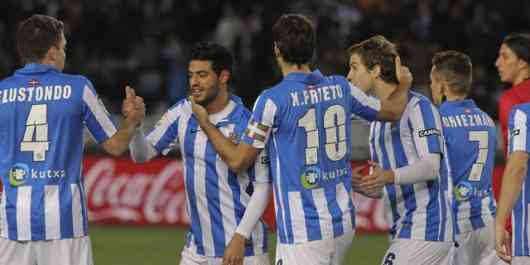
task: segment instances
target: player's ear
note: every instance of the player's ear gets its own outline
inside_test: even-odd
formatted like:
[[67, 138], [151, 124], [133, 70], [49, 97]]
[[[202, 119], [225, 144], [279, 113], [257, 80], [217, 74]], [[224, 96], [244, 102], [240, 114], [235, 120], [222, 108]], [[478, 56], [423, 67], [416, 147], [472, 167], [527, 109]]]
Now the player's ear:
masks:
[[231, 75], [230, 71], [229, 71], [225, 69], [221, 71], [219, 75], [219, 79], [220, 83], [227, 84], [231, 77]]
[[43, 59], [46, 59], [51, 61], [55, 61], [57, 54], [57, 48], [55, 46], [51, 46], [48, 50]]
[[380, 78], [381, 70], [381, 69], [380, 65], [376, 65], [370, 70], [369, 71], [371, 75], [374, 79]]
[[274, 46], [273, 48], [275, 56], [276, 57], [281, 57], [281, 53], [276, 42], [274, 42], [273, 46]]

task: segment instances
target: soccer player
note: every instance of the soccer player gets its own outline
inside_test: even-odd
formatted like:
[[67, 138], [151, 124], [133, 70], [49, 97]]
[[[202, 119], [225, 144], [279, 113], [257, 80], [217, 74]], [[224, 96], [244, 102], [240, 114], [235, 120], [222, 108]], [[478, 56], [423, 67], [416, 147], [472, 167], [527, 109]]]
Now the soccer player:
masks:
[[2, 156], [0, 163], [0, 174], [3, 186], [0, 208], [0, 264], [33, 265], [93, 265], [91, 246], [87, 228], [86, 195], [81, 173], [83, 146], [83, 130], [85, 126], [107, 153], [117, 156], [126, 151], [131, 138], [145, 116], [145, 107], [141, 98], [135, 96], [132, 88], [127, 88], [127, 97], [124, 101], [123, 110], [125, 117], [118, 131], [104, 106], [100, 102], [90, 81], [85, 76], [64, 74], [66, 40], [64, 34], [62, 22], [52, 17], [41, 15], [34, 15], [19, 24], [16, 37], [18, 52], [25, 65], [12, 76], [0, 81], [0, 150]]
[[[453, 234], [450, 204], [451, 191], [452, 186], [449, 182], [440, 117], [434, 105], [425, 97], [414, 92], [409, 92], [407, 105], [399, 120], [393, 123], [387, 122], [371, 122], [369, 143], [373, 162], [378, 163], [381, 167], [375, 166], [372, 174], [364, 177], [357, 183], [354, 189], [372, 197], [383, 195], [393, 221], [390, 231], [391, 240], [390, 245], [381, 264], [405, 265], [416, 264], [450, 264], [450, 251], [453, 245]], [[375, 36], [349, 48], [350, 58], [350, 70], [347, 78], [355, 85], [367, 88], [379, 99], [386, 99], [397, 89], [398, 83], [394, 71], [394, 58], [398, 56], [394, 45], [382, 36]]]
[[513, 106], [516, 105], [530, 102], [530, 35], [519, 33], [510, 33], [503, 41], [499, 50], [499, 54], [495, 64], [502, 82], [512, 85], [510, 89], [504, 92], [500, 98], [499, 103], [499, 119], [501, 126], [502, 134], [504, 142], [504, 150], [507, 154], [508, 124], [508, 118]]
[[255, 104], [253, 113], [241, 143], [234, 145], [207, 119], [206, 110], [196, 103], [192, 107], [201, 127], [222, 157], [234, 171], [240, 171], [251, 165], [261, 151], [266, 148], [270, 158], [276, 214], [278, 242], [276, 264], [342, 264], [345, 252], [349, 249], [354, 234], [355, 216], [351, 195], [351, 166], [349, 157], [351, 150], [351, 115], [356, 114], [369, 120], [379, 119], [386, 120], [397, 119], [403, 109], [411, 77], [407, 69], [398, 65], [397, 70], [403, 79], [402, 89], [395, 93], [391, 101], [381, 101], [368, 97], [359, 89], [350, 85], [344, 77], [338, 76], [325, 77], [318, 70], [310, 71], [309, 64], [315, 50], [316, 36], [314, 27], [306, 17], [296, 14], [288, 14], [280, 17], [272, 27], [275, 56], [283, 75], [283, 81], [262, 92]]
[[432, 60], [431, 78], [431, 90], [434, 103], [439, 107], [450, 166], [454, 193], [452, 206], [455, 223], [456, 244], [454, 265], [471, 264], [483, 265], [504, 264], [497, 256], [494, 249], [494, 218], [496, 208], [492, 190], [492, 178], [496, 145], [496, 132], [495, 123], [487, 114], [477, 107], [474, 101], [466, 98], [471, 88], [472, 78], [472, 66], [471, 59], [465, 54], [455, 51], [446, 51], [435, 54]]
[[[530, 102], [530, 35], [519, 33], [511, 33], [504, 39], [500, 48], [498, 57], [495, 64], [502, 82], [513, 86], [503, 93], [499, 100], [499, 120], [502, 134], [504, 153], [507, 154], [508, 150], [507, 146], [508, 140], [508, 121], [509, 115], [514, 105]], [[502, 182], [502, 179], [494, 179], [493, 186], [495, 196], [498, 200]], [[511, 222], [507, 222], [507, 230], [511, 232]]]
[[[508, 161], [502, 179], [502, 187], [498, 204], [495, 228], [495, 235], [496, 249], [497, 253], [501, 259], [514, 265], [530, 264], [530, 232], [529, 234], [530, 220], [529, 216], [530, 210], [530, 180], [528, 170], [530, 146], [530, 136], [528, 128], [530, 125], [530, 104], [521, 104], [514, 107], [510, 115], [509, 122]], [[505, 230], [505, 224], [511, 210], [512, 212], [512, 217], [513, 239], [510, 245], [510, 235]]]
[[[140, 129], [130, 145], [132, 159], [137, 162], [145, 162], [161, 154], [165, 155], [178, 144], [182, 155], [184, 178], [187, 206], [191, 226], [186, 245], [181, 255], [180, 265], [205, 264], [230, 264], [261, 265], [269, 263], [267, 252], [267, 230], [263, 222], [259, 220], [263, 213], [269, 197], [270, 188], [267, 159], [263, 154], [250, 170], [238, 173], [233, 172], [221, 159], [200, 127], [192, 112], [189, 100], [185, 99], [178, 102], [167, 111], [146, 138]], [[200, 43], [192, 48], [188, 69], [190, 97], [207, 110], [207, 118], [225, 135], [235, 142], [240, 140], [251, 114], [243, 105], [239, 98], [229, 93], [229, 83], [232, 74], [233, 56], [225, 47], [211, 43]], [[249, 192], [252, 187], [254, 193]]]

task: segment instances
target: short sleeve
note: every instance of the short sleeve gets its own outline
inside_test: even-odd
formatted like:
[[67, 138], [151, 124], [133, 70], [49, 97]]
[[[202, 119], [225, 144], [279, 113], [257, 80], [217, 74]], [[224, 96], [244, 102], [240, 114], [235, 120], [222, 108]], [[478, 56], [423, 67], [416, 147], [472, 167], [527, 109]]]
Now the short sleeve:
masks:
[[421, 157], [426, 154], [431, 153], [442, 153], [442, 130], [440, 117], [438, 112], [432, 104], [425, 100], [420, 100], [413, 108], [409, 116], [409, 124], [415, 145], [419, 156]]
[[116, 125], [112, 120], [109, 113], [101, 101], [98, 97], [90, 81], [86, 79], [86, 82], [83, 88], [83, 95], [82, 99], [83, 109], [83, 121], [90, 133], [94, 138], [97, 143], [101, 143], [105, 141], [114, 135], [117, 131]]
[[527, 129], [528, 125], [528, 114], [518, 108], [514, 108], [510, 115], [509, 122], [509, 151], [510, 153], [518, 151], [530, 152], [530, 144], [529, 137]]
[[156, 124], [153, 130], [147, 135], [147, 139], [155, 148], [160, 154], [166, 155], [171, 150], [178, 144], [178, 126], [180, 118], [182, 112], [183, 104], [179, 104], [169, 109], [160, 119]]
[[264, 93], [258, 97], [258, 98], [253, 109], [253, 112], [243, 136], [242, 141], [258, 149], [263, 149], [265, 146], [272, 130], [277, 113], [278, 107], [271, 97], [268, 94]]

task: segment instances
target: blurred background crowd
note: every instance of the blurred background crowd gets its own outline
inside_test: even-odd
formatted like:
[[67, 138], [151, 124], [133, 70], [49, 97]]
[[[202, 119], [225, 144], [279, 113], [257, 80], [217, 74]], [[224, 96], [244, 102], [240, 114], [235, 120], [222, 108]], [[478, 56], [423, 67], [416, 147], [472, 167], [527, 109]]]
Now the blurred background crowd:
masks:
[[346, 49], [352, 44], [379, 33], [398, 44], [405, 64], [409, 65], [414, 75], [414, 89], [428, 92], [430, 64], [433, 53], [442, 49], [455, 49], [470, 54], [474, 64], [474, 84], [471, 97], [496, 120], [497, 114], [497, 100], [504, 87], [500, 81], [494, 64], [501, 41], [510, 32], [530, 29], [530, 1], [524, 0], [495, 1], [491, 0], [356, 0], [232, 1], [206, 0], [187, 1], [165, 0], [93, 0], [0, 0], [0, 79], [9, 75], [21, 65], [16, 55], [15, 38], [16, 23], [32, 14], [39, 13], [55, 16], [65, 22], [67, 39], [67, 62], [65, 72], [83, 74], [93, 81], [97, 91], [112, 113], [119, 113], [125, 84], [131, 84], [147, 102], [148, 115], [157, 119], [166, 108], [187, 94], [187, 56], [190, 46], [199, 41], [207, 40], [219, 42], [232, 50], [237, 58], [232, 90], [242, 97], [246, 105], [250, 107], [260, 92], [281, 79], [272, 55], [271, 28], [273, 22], [283, 13], [298, 12], [309, 15], [318, 28], [318, 51], [314, 61], [325, 74], [347, 74], [348, 69]]

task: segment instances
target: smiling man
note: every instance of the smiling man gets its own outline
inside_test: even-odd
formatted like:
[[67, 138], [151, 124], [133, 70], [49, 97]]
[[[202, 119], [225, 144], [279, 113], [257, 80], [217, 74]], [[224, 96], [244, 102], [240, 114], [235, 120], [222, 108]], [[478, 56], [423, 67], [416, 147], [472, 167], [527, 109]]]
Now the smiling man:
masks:
[[[200, 127], [196, 118], [192, 113], [190, 101], [186, 99], [177, 103], [167, 111], [146, 138], [140, 129], [131, 144], [131, 156], [135, 162], [145, 162], [161, 154], [165, 155], [178, 144], [181, 150], [188, 213], [191, 226], [186, 245], [181, 255], [180, 265], [223, 264], [265, 265], [269, 263], [267, 252], [267, 230], [263, 222], [259, 220], [267, 204], [270, 189], [267, 159], [262, 151], [261, 157], [248, 171], [234, 172], [221, 159]], [[207, 118], [227, 137], [236, 142], [239, 141], [250, 117], [250, 113], [243, 105], [239, 98], [229, 93], [229, 82], [232, 76], [233, 56], [225, 47], [211, 43], [200, 43], [192, 48], [188, 70], [190, 98], [205, 108], [208, 114]]]

